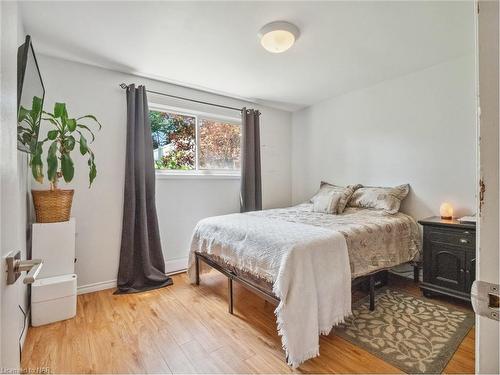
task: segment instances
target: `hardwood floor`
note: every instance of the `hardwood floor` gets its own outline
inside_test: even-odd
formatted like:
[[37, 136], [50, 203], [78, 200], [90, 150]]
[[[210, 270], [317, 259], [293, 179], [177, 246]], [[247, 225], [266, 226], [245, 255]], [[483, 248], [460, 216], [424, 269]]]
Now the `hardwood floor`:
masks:
[[[398, 369], [360, 348], [336, 336], [333, 330], [329, 336], [321, 338], [319, 357], [308, 361], [295, 371], [285, 364], [280, 339], [276, 331], [274, 307], [235, 283], [235, 315], [228, 315], [226, 300], [226, 278], [215, 272], [203, 276], [200, 287], [189, 285], [185, 274], [175, 275], [173, 286], [145, 293], [129, 295], [112, 295], [113, 289], [78, 296], [78, 315], [73, 319], [41, 327], [30, 327], [22, 355], [22, 369], [41, 368], [56, 373], [288, 373], [293, 372], [316, 373], [401, 373]], [[474, 330], [470, 331], [445, 369], [445, 373], [474, 373]], [[419, 295], [420, 291], [411, 280], [391, 277], [388, 285]], [[354, 299], [364, 296], [363, 292], [355, 291]], [[446, 304], [451, 300], [438, 299]]]

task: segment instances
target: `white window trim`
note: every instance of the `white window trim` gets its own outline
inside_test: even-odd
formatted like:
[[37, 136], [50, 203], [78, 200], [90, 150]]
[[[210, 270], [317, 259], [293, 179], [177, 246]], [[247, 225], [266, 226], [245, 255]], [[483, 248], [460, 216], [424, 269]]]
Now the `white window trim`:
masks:
[[217, 114], [213, 113], [200, 111], [196, 110], [191, 110], [184, 108], [155, 103], [149, 102], [149, 110], [154, 110], [170, 112], [174, 112], [182, 115], [189, 116], [207, 117], [213, 120], [221, 120], [236, 123], [241, 125], [241, 118], [222, 115]]
[[[224, 121], [234, 123], [241, 126], [241, 118], [232, 117], [218, 114], [194, 110], [150, 102], [148, 104], [149, 110], [167, 112], [171, 112], [190, 117], [195, 117], [195, 136], [196, 140], [195, 155], [195, 169], [199, 166], [198, 159], [199, 137], [198, 138], [199, 126], [199, 118], [216, 121]], [[155, 169], [155, 174], [157, 179], [241, 179], [241, 170], [212, 169], [208, 170], [204, 169], [186, 170], [172, 170], [162, 169], [164, 170]]]

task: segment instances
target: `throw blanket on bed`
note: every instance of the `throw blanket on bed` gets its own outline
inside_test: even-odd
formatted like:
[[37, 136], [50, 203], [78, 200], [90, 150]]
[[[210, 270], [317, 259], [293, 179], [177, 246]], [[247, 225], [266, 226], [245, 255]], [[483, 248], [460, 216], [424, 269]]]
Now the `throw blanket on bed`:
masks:
[[193, 234], [188, 269], [188, 273], [191, 282], [195, 282], [194, 251], [215, 255], [228, 264], [261, 277], [273, 283], [273, 292], [281, 300], [275, 311], [277, 317], [278, 331], [282, 338], [282, 343], [290, 365], [296, 367], [306, 360], [319, 355], [319, 334], [328, 334], [334, 326], [344, 321], [351, 313], [351, 274], [345, 237], [336, 231], [306, 224], [296, 223], [246, 213], [213, 217], [202, 220], [197, 224]]

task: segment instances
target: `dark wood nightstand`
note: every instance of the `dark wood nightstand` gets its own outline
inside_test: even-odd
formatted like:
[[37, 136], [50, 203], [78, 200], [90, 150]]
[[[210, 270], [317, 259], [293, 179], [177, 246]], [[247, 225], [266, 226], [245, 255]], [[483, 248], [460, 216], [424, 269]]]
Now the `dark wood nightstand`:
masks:
[[476, 254], [476, 228], [475, 224], [461, 223], [455, 220], [443, 220], [438, 217], [433, 217], [418, 221], [423, 227], [423, 282], [419, 285], [425, 296], [431, 296], [435, 293], [443, 294], [465, 300], [470, 302], [470, 294], [471, 286], [475, 278]]

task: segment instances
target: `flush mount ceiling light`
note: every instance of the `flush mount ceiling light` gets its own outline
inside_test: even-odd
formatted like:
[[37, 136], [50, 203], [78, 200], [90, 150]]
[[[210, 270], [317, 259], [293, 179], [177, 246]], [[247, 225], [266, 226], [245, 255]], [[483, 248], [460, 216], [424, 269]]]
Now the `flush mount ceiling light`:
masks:
[[297, 26], [285, 21], [276, 21], [265, 25], [260, 30], [258, 34], [261, 44], [267, 51], [274, 53], [281, 53], [289, 49], [295, 42], [298, 39], [300, 32]]

